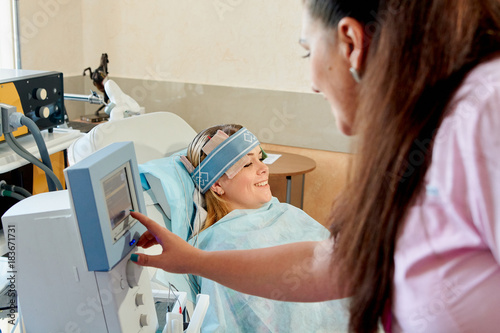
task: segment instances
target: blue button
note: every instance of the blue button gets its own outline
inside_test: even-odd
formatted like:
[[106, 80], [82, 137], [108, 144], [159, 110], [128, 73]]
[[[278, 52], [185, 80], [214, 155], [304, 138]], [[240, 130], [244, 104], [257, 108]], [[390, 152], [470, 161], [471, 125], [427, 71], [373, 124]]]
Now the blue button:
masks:
[[131, 246], [133, 246], [136, 242], [136, 240], [134, 239], [128, 244]]

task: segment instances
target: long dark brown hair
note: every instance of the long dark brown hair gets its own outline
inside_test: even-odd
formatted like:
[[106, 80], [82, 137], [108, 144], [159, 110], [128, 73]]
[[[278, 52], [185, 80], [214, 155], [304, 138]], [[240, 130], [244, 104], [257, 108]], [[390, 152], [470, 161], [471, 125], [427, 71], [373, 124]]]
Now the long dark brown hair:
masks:
[[375, 332], [385, 309], [392, 299], [392, 283], [394, 271], [394, 255], [398, 233], [402, 230], [407, 213], [422, 189], [424, 178], [431, 161], [433, 139], [444, 117], [451, 99], [467, 74], [473, 67], [495, 55], [500, 50], [500, 5], [498, 0], [392, 0], [382, 1], [356, 0], [303, 0], [313, 18], [321, 20], [326, 27], [336, 27], [341, 17], [350, 16], [363, 23], [370, 42], [360, 86], [359, 104], [354, 126], [359, 138], [347, 188], [335, 203], [332, 211], [331, 224], [332, 237], [336, 240], [333, 264], [341, 269], [340, 279], [351, 296], [349, 329], [354, 332]]

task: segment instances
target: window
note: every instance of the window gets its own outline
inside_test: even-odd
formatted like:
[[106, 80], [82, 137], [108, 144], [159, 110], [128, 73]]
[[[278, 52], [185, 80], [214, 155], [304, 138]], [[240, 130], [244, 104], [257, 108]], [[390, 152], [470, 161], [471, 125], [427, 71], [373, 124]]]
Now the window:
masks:
[[13, 38], [12, 15], [12, 11], [11, 0], [0, 0], [0, 68], [14, 68], [14, 43]]

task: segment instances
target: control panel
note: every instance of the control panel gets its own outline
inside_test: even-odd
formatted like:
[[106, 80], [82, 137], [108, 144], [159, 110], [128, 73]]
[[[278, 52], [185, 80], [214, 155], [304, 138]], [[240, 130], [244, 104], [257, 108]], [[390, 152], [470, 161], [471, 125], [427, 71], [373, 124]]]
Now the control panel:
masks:
[[[64, 123], [65, 114], [64, 99], [63, 74], [59, 72], [36, 71], [28, 70], [0, 69], [0, 103], [8, 104], [17, 107], [17, 111], [22, 113], [26, 116], [33, 120], [40, 130], [49, 129]], [[14, 132], [15, 137], [27, 133], [27, 129], [23, 127]]]

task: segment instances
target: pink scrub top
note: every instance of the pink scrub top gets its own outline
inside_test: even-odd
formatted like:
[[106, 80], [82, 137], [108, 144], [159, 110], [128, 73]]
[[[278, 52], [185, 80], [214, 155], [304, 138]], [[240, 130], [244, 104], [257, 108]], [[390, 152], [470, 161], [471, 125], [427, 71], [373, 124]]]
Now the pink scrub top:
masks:
[[[432, 157], [432, 162], [425, 179], [425, 189], [411, 209], [397, 245], [395, 257], [394, 296], [392, 307], [392, 332], [500, 332], [500, 57], [474, 68], [460, 87], [450, 106], [450, 113], [439, 128]], [[421, 163], [427, 142], [421, 142], [421, 151], [414, 152], [409, 161], [413, 166]]]

